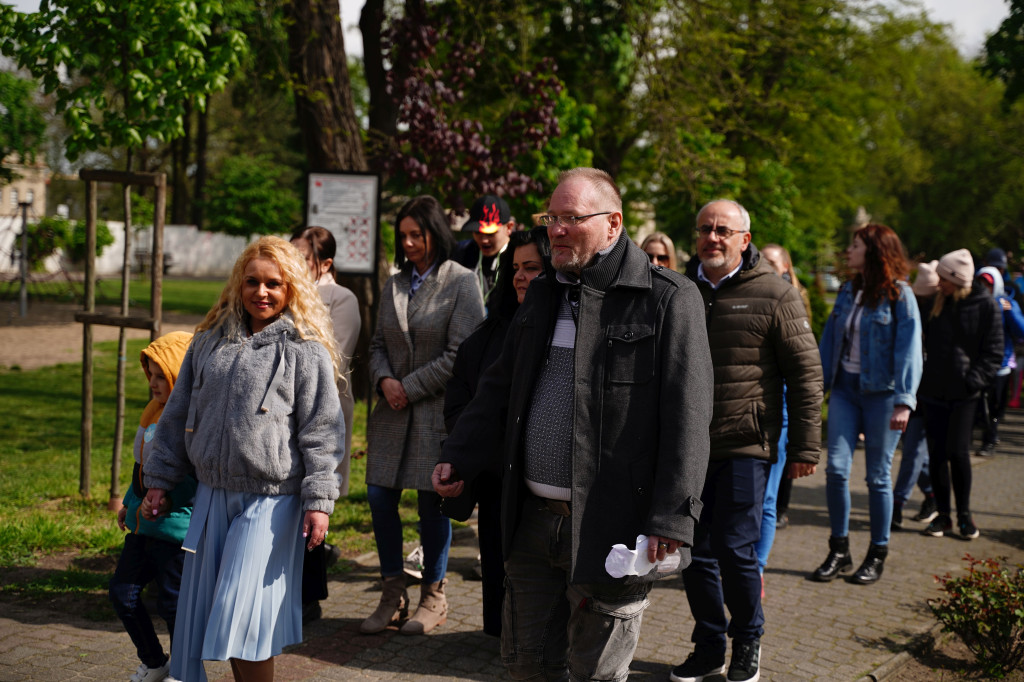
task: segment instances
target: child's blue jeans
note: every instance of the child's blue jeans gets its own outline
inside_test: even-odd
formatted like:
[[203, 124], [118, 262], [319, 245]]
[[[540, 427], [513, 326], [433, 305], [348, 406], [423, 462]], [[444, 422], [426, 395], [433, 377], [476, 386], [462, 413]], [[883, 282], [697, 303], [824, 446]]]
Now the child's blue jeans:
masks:
[[132, 533], [127, 535], [117, 567], [109, 585], [109, 594], [114, 608], [136, 648], [140, 661], [150, 668], [163, 666], [168, 659], [155, 632], [152, 620], [143, 601], [143, 593], [149, 582], [156, 582], [158, 592], [156, 604], [157, 612], [164, 620], [173, 639], [175, 619], [185, 553], [178, 544], [151, 537]]

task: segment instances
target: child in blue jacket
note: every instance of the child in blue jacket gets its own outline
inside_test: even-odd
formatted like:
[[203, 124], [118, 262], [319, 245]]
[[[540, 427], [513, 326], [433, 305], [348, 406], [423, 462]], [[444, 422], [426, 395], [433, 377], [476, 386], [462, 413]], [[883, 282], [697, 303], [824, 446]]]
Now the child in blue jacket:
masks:
[[147, 377], [153, 397], [142, 413], [133, 451], [135, 460], [131, 485], [126, 492], [117, 520], [120, 530], [128, 531], [117, 567], [109, 585], [109, 593], [113, 606], [135, 646], [141, 663], [129, 682], [161, 682], [168, 678], [169, 658], [164, 652], [142, 598], [146, 586], [154, 581], [158, 588], [157, 609], [173, 638], [176, 611], [185, 551], [180, 548], [190, 522], [196, 480], [190, 477], [167, 496], [160, 515], [154, 519], [144, 505], [147, 490], [142, 483], [142, 473], [159, 418], [170, 395], [193, 334], [182, 332], [172, 332], [154, 341], [141, 352], [141, 365]]

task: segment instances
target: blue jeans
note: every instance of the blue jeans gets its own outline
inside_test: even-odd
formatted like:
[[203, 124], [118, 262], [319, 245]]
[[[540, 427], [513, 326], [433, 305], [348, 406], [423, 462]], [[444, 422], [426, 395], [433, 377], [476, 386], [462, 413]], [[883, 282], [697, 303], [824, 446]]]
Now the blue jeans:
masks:
[[696, 624], [691, 639], [700, 649], [713, 653], [724, 653], [727, 633], [736, 642], [745, 642], [760, 638], [763, 633], [764, 615], [760, 604], [761, 580], [755, 546], [760, 533], [768, 466], [767, 461], [745, 457], [710, 462], [701, 498], [704, 505], [695, 533], [691, 564], [682, 571], [686, 596]]
[[926, 496], [932, 495], [932, 487], [929, 472], [929, 459], [927, 441], [925, 434], [925, 419], [918, 410], [912, 413], [902, 437], [902, 453], [900, 466], [894, 488], [894, 505], [903, 506], [910, 497], [916, 482]]
[[[402, 490], [368, 485], [367, 493], [381, 568], [382, 577], [393, 577], [403, 574], [404, 562], [402, 525], [398, 510]], [[450, 519], [439, 512], [440, 497], [432, 491], [417, 491], [421, 541], [424, 555], [423, 583], [430, 584], [441, 580], [445, 577], [452, 534]]]
[[827, 434], [828, 454], [826, 469], [826, 495], [832, 537], [847, 537], [849, 530], [850, 497], [849, 480], [853, 456], [860, 432], [865, 436], [866, 480], [869, 492], [869, 507], [872, 545], [888, 545], [893, 505], [891, 468], [895, 450], [901, 434], [889, 428], [895, 398], [892, 391], [863, 394], [859, 388], [859, 375], [846, 373], [840, 366], [832, 388], [829, 406]]
[[[788, 444], [788, 426], [784, 417], [783, 425], [778, 444], [778, 459], [769, 469], [764, 500], [760, 533], [760, 537], [755, 546], [760, 572], [763, 573], [776, 535], [777, 511], [777, 502], [780, 484], [785, 475], [786, 465], [786, 448]], [[784, 416], [786, 408], [782, 407]]]
[[537, 497], [527, 496], [506, 564], [506, 585], [501, 636], [501, 655], [512, 679], [577, 680], [626, 680], [639, 637], [643, 613], [649, 603], [648, 596], [653, 583], [627, 583], [620, 581], [596, 584], [569, 583], [572, 560], [572, 518], [553, 514]]
[[151, 537], [131, 533], [126, 535], [123, 549], [113, 576], [109, 584], [109, 595], [115, 611], [120, 618], [136, 649], [138, 657], [147, 667], [156, 668], [163, 666], [168, 659], [157, 636], [150, 616], [143, 602], [143, 591], [149, 583], [155, 582], [158, 589], [157, 612], [165, 620], [173, 641], [177, 606], [185, 553], [178, 544]]

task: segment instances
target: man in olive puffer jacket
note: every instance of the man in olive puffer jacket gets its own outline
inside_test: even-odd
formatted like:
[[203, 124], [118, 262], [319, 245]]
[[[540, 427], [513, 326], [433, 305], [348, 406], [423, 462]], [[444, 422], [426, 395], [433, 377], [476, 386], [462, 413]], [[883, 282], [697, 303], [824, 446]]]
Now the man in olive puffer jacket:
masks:
[[674, 682], [696, 681], [725, 671], [726, 636], [733, 638], [732, 657], [727, 676], [729, 682], [749, 682], [759, 678], [759, 654], [764, 618], [760, 601], [762, 585], [755, 548], [760, 535], [761, 517], [769, 463], [774, 462], [781, 428], [784, 384], [789, 421], [787, 456], [789, 477], [813, 474], [820, 456], [823, 379], [818, 349], [798, 290], [777, 275], [751, 242], [749, 214], [738, 202], [716, 199], [702, 208], [697, 217], [697, 257], [691, 260], [686, 274], [696, 283], [703, 297], [715, 379], [710, 461], [702, 495], [703, 511], [696, 529], [691, 565], [682, 571], [687, 598], [696, 623], [692, 637], [696, 647], [687, 660], [671, 672]]

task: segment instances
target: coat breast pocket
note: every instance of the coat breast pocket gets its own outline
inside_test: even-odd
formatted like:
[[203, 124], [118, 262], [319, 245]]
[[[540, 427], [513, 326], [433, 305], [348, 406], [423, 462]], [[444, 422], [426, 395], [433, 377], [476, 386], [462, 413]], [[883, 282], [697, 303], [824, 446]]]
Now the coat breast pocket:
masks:
[[611, 325], [606, 330], [606, 373], [607, 381], [612, 384], [643, 384], [653, 379], [655, 370], [655, 333], [652, 325]]

